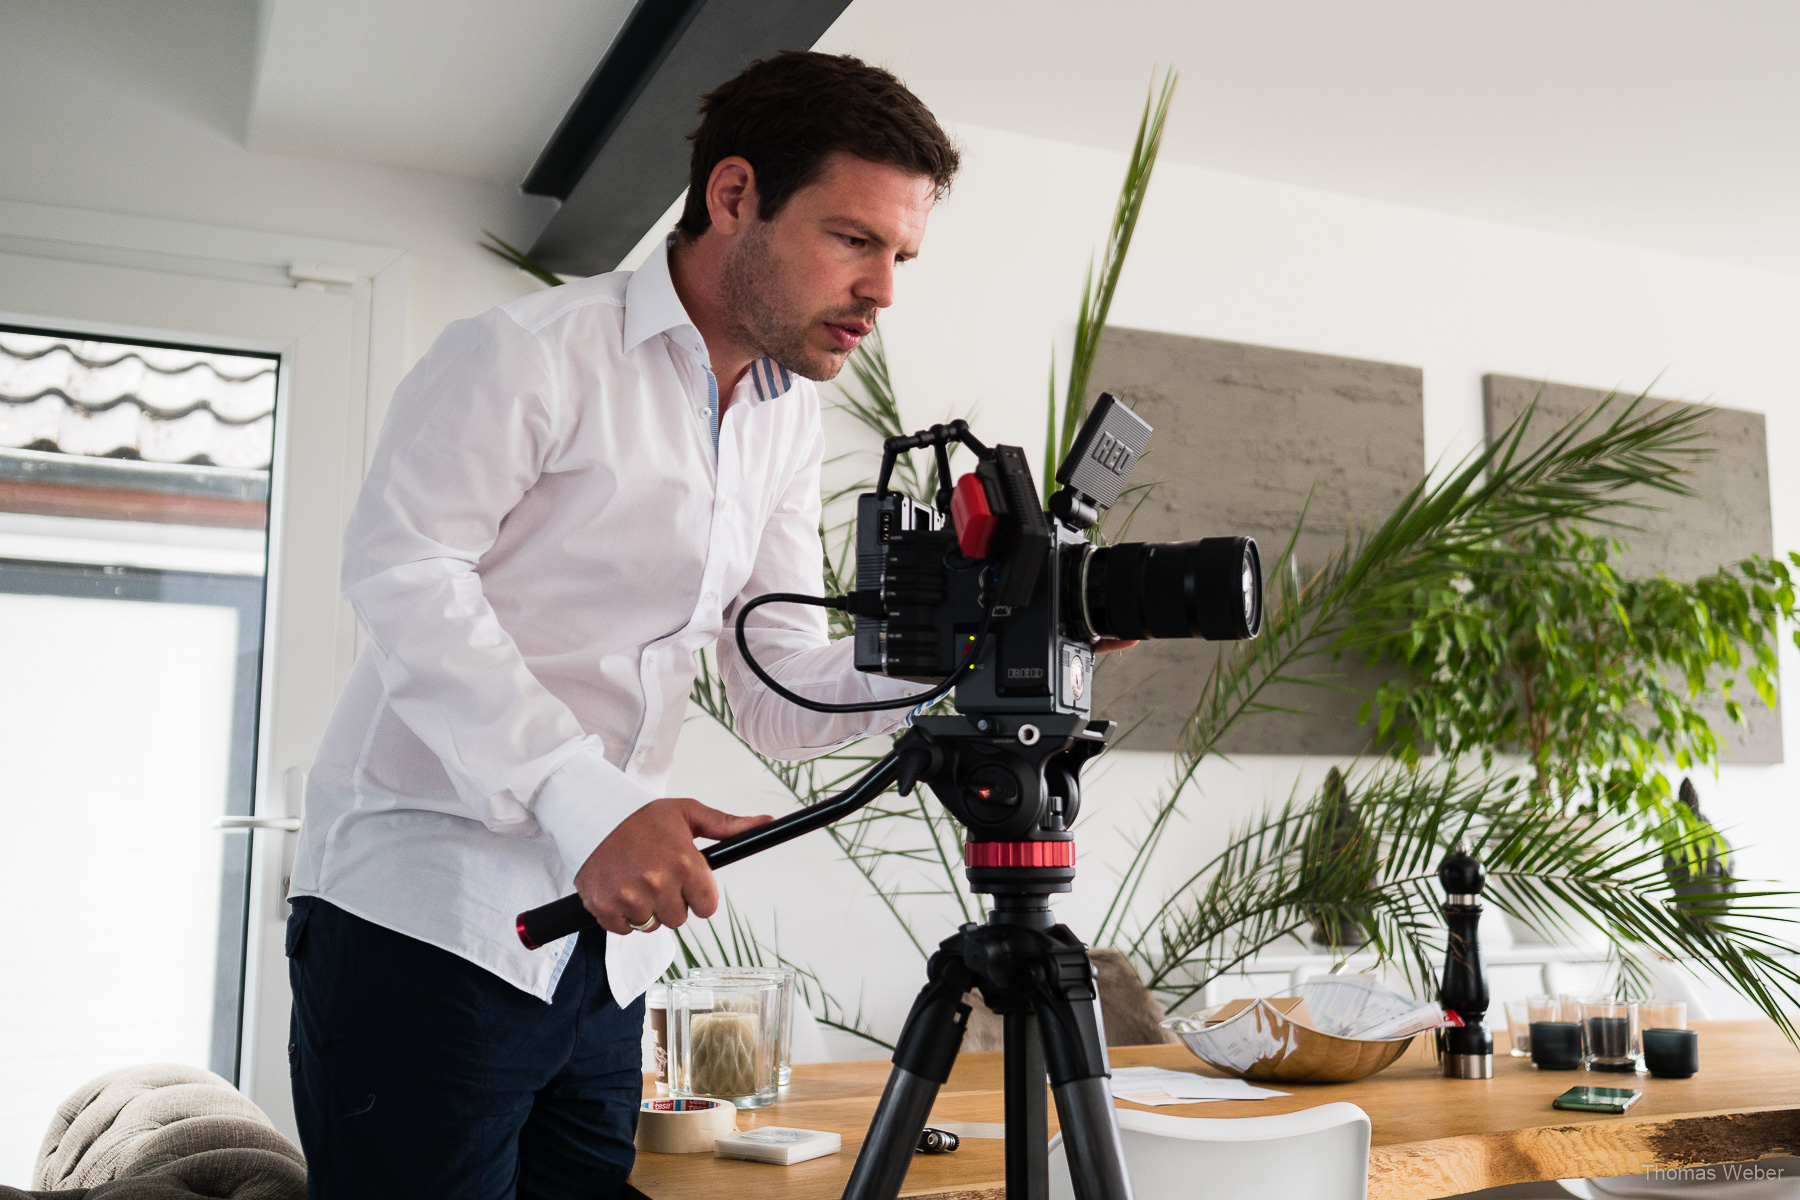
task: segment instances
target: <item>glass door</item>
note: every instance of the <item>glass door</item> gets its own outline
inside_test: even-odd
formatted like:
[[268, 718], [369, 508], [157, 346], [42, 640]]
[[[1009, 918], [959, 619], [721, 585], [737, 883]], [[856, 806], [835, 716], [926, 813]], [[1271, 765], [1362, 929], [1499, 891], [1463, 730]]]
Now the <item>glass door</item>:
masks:
[[167, 1061], [206, 1067], [235, 1082], [239, 1076], [251, 857], [247, 819], [254, 807], [278, 357], [0, 325], [0, 829], [0, 958], [7, 979], [0, 1002], [0, 1182], [25, 1183], [49, 1112], [85, 1079], [120, 1066]]

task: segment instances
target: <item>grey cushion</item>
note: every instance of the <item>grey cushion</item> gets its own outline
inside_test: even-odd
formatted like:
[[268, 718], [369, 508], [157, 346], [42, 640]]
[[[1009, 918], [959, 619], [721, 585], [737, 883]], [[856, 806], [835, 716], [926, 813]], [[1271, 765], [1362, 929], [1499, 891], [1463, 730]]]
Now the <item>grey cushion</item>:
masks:
[[217, 1074], [176, 1064], [123, 1068], [90, 1081], [59, 1105], [39, 1153], [32, 1186], [62, 1197], [84, 1196], [86, 1200], [144, 1200], [201, 1196], [224, 1200], [304, 1200], [305, 1166], [302, 1153], [275, 1130], [261, 1110]]

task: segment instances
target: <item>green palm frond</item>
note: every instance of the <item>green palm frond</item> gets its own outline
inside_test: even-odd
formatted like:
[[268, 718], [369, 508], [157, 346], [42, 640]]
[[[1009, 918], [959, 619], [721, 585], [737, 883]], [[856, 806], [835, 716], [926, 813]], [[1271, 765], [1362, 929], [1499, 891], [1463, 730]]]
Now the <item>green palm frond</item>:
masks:
[[560, 286], [566, 281], [521, 250], [511, 245], [492, 232], [483, 230], [486, 240], [479, 245], [549, 287]]
[[723, 966], [781, 966], [795, 970], [797, 993], [819, 1023], [892, 1050], [893, 1045], [874, 1034], [869, 1028], [859, 1005], [855, 1011], [848, 1010], [826, 989], [816, 972], [782, 955], [772, 943], [762, 941], [748, 920], [739, 914], [727, 896], [722, 912], [674, 931], [677, 942], [679, 963], [685, 968]]
[[1091, 262], [1084, 283], [1066, 385], [1059, 412], [1054, 355], [1052, 361], [1042, 484], [1045, 504], [1054, 490], [1054, 472], [1072, 444], [1087, 409], [1090, 380], [1111, 305], [1149, 188], [1178, 74], [1171, 68], [1147, 98], [1113, 215], [1106, 246], [1097, 270]]
[[1320, 915], [1326, 928], [1356, 928], [1367, 952], [1399, 969], [1422, 994], [1434, 994], [1445, 947], [1437, 867], [1450, 848], [1463, 844], [1487, 869], [1484, 899], [1550, 941], [1597, 930], [1617, 948], [1627, 968], [1626, 981], [1645, 978], [1645, 961], [1658, 957], [1686, 960], [1754, 1002], [1792, 1038], [1792, 1011], [1800, 1002], [1800, 976], [1784, 959], [1792, 950], [1778, 934], [1792, 923], [1793, 892], [1751, 889], [1741, 880], [1718, 880], [1716, 894], [1677, 896], [1664, 867], [1665, 844], [1697, 845], [1711, 834], [1672, 825], [1647, 839], [1622, 820], [1554, 818], [1532, 803], [1516, 777], [1484, 773], [1464, 777], [1447, 767], [1425, 772], [1383, 762], [1348, 782], [1357, 809], [1353, 833], [1322, 819], [1321, 795], [1284, 805], [1239, 829], [1225, 849], [1176, 887], [1127, 944], [1150, 986], [1173, 1008], [1188, 1003], [1211, 979], [1232, 971], [1285, 937], [1305, 934]]

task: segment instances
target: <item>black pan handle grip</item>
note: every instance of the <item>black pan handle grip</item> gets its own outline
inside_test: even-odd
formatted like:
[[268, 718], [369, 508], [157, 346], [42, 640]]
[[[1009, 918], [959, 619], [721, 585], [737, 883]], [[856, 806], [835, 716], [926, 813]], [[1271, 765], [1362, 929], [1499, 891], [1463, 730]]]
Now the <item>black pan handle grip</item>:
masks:
[[527, 950], [535, 950], [552, 941], [596, 927], [597, 922], [584, 906], [579, 895], [571, 894], [550, 903], [519, 914], [516, 920], [517, 934]]
[[[880, 760], [848, 790], [828, 800], [715, 843], [701, 852], [710, 869], [716, 869], [829, 824], [866, 805], [899, 779], [903, 751], [897, 748]], [[577, 895], [573, 894], [518, 915], [515, 928], [522, 943], [528, 950], [535, 950], [553, 941], [597, 927], [597, 923]]]

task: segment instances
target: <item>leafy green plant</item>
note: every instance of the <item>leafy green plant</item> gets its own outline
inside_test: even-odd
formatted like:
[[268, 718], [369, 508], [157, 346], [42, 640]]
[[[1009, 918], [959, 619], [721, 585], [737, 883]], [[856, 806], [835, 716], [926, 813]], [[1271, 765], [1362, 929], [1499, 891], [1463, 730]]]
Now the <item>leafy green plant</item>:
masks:
[[1800, 976], [1781, 957], [1791, 951], [1775, 934], [1789, 920], [1792, 892], [1730, 889], [1736, 881], [1714, 876], [1705, 890], [1676, 903], [1664, 866], [1665, 846], [1684, 852], [1700, 850], [1711, 835], [1670, 818], [1644, 839], [1625, 818], [1567, 822], [1546, 816], [1516, 775], [1481, 772], [1463, 776], [1451, 767], [1421, 771], [1391, 762], [1374, 766], [1347, 782], [1356, 797], [1357, 830], [1347, 839], [1315, 797], [1290, 802], [1240, 828], [1224, 849], [1175, 889], [1176, 899], [1124, 946], [1170, 1008], [1188, 1003], [1209, 980], [1242, 966], [1282, 940], [1304, 932], [1319, 913], [1358, 931], [1365, 950], [1400, 969], [1423, 995], [1433, 991], [1445, 944], [1437, 869], [1448, 847], [1464, 844], [1486, 867], [1484, 899], [1552, 940], [1599, 928], [1621, 949], [1622, 990], [1647, 994], [1650, 959], [1683, 957], [1747, 997], [1794, 1037], [1790, 1008], [1800, 992]]
[[1781, 624], [1794, 616], [1794, 588], [1784, 563], [1756, 556], [1690, 582], [1624, 576], [1613, 565], [1625, 542], [1562, 520], [1448, 555], [1450, 572], [1360, 603], [1342, 642], [1411, 668], [1409, 676], [1385, 682], [1364, 707], [1404, 761], [1417, 764], [1423, 742], [1452, 757], [1475, 755], [1487, 766], [1503, 750], [1523, 753], [1530, 796], [1554, 812], [1601, 811], [1659, 825], [1676, 813], [1662, 767], [1716, 767], [1722, 740], [1695, 705], [1703, 696], [1720, 695], [1729, 720], [1742, 721], [1742, 707], [1731, 691], [1740, 671], [1766, 705], [1775, 704], [1776, 647]]

